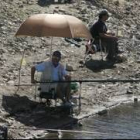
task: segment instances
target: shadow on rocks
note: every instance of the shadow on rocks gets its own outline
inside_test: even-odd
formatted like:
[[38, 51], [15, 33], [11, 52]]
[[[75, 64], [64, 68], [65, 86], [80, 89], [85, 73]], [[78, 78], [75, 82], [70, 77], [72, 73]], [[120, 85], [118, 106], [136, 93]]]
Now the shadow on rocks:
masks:
[[12, 116], [15, 120], [20, 122], [27, 126], [34, 126], [38, 128], [48, 129], [51, 128], [60, 128], [66, 125], [68, 124], [66, 123], [72, 123], [70, 124], [76, 123], [77, 120], [73, 118], [73, 117], [63, 113], [65, 111], [61, 109], [56, 107], [47, 107], [45, 104], [36, 102], [29, 99], [25, 96], [7, 96], [3, 95], [2, 104], [3, 108], [8, 112], [8, 115], [4, 117], [7, 118]]
[[95, 72], [99, 72], [104, 69], [112, 69], [116, 67], [115, 65], [114, 67], [114, 62], [112, 62], [101, 60], [95, 60], [91, 59], [87, 61], [86, 60], [85, 66], [89, 69]]
[[41, 7], [46, 6], [48, 6], [52, 4], [59, 4], [72, 3], [72, 0], [57, 0], [57, 2], [54, 0], [38, 0], [38, 5], [43, 6]]
[[44, 6], [50, 6], [52, 4], [52, 0], [38, 0], [38, 5], [43, 7]]

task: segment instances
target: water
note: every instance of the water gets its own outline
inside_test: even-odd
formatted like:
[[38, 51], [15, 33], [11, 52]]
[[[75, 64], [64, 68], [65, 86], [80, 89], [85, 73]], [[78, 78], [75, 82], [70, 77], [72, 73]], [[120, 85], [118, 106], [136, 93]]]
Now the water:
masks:
[[[133, 103], [121, 105], [115, 108], [110, 110], [107, 115], [101, 116], [95, 116], [91, 118], [86, 119], [82, 122], [84, 126], [80, 127], [76, 126], [70, 130], [77, 131], [86, 131], [86, 132], [82, 133], [62, 133], [62, 136], [59, 138], [66, 139], [108, 139], [139, 139], [140, 137], [140, 103], [136, 102], [138, 103]], [[52, 139], [50, 138], [54, 138], [58, 139], [58, 135], [54, 135], [50, 136], [48, 134], [47, 138]], [[92, 134], [86, 133], [88, 130], [90, 132], [92, 132]]]

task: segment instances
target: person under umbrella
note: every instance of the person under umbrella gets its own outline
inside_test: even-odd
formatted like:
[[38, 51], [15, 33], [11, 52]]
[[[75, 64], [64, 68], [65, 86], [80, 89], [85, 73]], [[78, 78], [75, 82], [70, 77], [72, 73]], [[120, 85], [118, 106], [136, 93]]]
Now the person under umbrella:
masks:
[[[71, 76], [69, 75], [68, 74], [64, 67], [60, 62], [61, 58], [61, 54], [60, 51], [54, 51], [52, 55], [52, 58], [46, 61], [36, 65], [31, 68], [31, 83], [35, 83], [37, 82], [34, 78], [35, 72], [42, 72], [40, 81], [42, 82], [45, 81], [65, 81], [63, 80], [69, 81], [71, 80]], [[55, 92], [57, 97], [60, 98], [65, 105], [71, 105], [70, 98], [70, 82], [58, 82], [54, 83], [42, 83], [40, 84], [41, 92], [48, 92], [53, 89], [54, 89]]]

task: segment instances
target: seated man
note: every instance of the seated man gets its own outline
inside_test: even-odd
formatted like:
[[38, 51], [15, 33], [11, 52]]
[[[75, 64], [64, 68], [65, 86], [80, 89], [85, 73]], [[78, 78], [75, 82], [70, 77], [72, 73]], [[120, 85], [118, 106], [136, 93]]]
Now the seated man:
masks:
[[103, 51], [106, 50], [108, 54], [106, 58], [108, 60], [112, 61], [117, 59], [118, 58], [117, 55], [122, 52], [118, 49], [118, 42], [117, 44], [118, 38], [114, 35], [116, 34], [110, 33], [107, 32], [107, 27], [105, 23], [109, 16], [108, 12], [107, 10], [103, 10], [99, 13], [99, 17], [98, 21], [93, 24], [90, 29], [91, 34], [94, 39], [95, 39], [93, 43], [95, 44], [99, 44], [99, 39], [101, 39], [101, 45], [103, 48], [104, 46]]
[[[71, 77], [67, 74], [66, 70], [65, 70], [63, 65], [58, 62], [61, 60], [61, 53], [58, 51], [54, 51], [52, 56], [51, 60], [46, 61], [36, 65], [31, 68], [31, 83], [33, 83], [38, 82], [34, 79], [35, 71], [42, 72], [40, 81], [41, 79], [42, 83], [43, 81], [64, 81], [62, 80], [70, 81], [71, 79]], [[70, 82], [65, 82], [67, 83], [61, 82], [63, 83], [43, 83], [40, 84], [41, 92], [48, 92], [53, 89], [54, 89], [57, 97], [59, 98], [65, 103], [70, 105]]]

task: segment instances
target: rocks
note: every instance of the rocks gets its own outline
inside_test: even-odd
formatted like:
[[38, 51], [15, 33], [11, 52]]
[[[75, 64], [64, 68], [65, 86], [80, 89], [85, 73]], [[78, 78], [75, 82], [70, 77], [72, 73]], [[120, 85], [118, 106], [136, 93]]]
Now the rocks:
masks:
[[100, 111], [99, 110], [98, 115], [103, 115], [107, 114], [108, 111], [105, 109], [105, 110]]
[[7, 138], [8, 134], [8, 129], [6, 125], [2, 125], [4, 126], [0, 126], [0, 139], [7, 139], [8, 137]]
[[[21, 67], [22, 71], [21, 76], [22, 83], [30, 83], [30, 67], [35, 64], [32, 62], [40, 62], [45, 59], [49, 58], [50, 54], [50, 50], [51, 42], [49, 37], [40, 38], [38, 37], [25, 37], [17, 38], [14, 36], [17, 30], [23, 21], [29, 16], [33, 14], [40, 13], [53, 13], [53, 11], [58, 14], [66, 14], [73, 15], [79, 18], [86, 24], [92, 25], [94, 21], [98, 18], [98, 11], [103, 7], [108, 9], [111, 15], [110, 19], [107, 23], [111, 31], [116, 32], [118, 28], [122, 31], [123, 35], [119, 39], [119, 47], [124, 50], [128, 61], [124, 61], [123, 63], [117, 64], [112, 68], [105, 60], [101, 61], [101, 53], [94, 54], [89, 56], [88, 65], [84, 65], [85, 49], [86, 40], [82, 39], [81, 41], [75, 40], [74, 44], [71, 43], [56, 37], [53, 38], [52, 46], [52, 50], [62, 50], [62, 61], [66, 66], [67, 70], [71, 73], [72, 79], [79, 80], [90, 79], [105, 79], [109, 78], [114, 79], [128, 79], [133, 77], [135, 79], [140, 77], [139, 63], [140, 63], [140, 48], [139, 44], [140, 40], [139, 25], [139, 17], [140, 13], [139, 9], [140, 5], [138, 0], [133, 1], [129, 1], [122, 6], [121, 3], [117, 4], [119, 10], [115, 11], [116, 8], [114, 4], [114, 1], [110, 1], [108, 8], [107, 4], [107, 0], [96, 1], [96, 4], [101, 6], [97, 7], [92, 1], [82, 0], [79, 6], [77, 6], [76, 1], [71, 4], [60, 4], [44, 5], [44, 7], [40, 7], [36, 0], [24, 0], [20, 1], [14, 0], [6, 0], [4, 1], [0, 1], [0, 56], [1, 54], [0, 61], [1, 68], [0, 79], [0, 101], [4, 105], [0, 107], [6, 109], [6, 106], [4, 106], [5, 101], [3, 98], [5, 94], [10, 96], [9, 103], [14, 102], [14, 107], [9, 106], [5, 112], [9, 110], [12, 112], [10, 115], [5, 118], [1, 113], [0, 121], [4, 122], [4, 123], [8, 121], [11, 126], [14, 124], [15, 126], [19, 127], [22, 125], [17, 123], [20, 122], [24, 126], [28, 120], [30, 124], [33, 125], [38, 122], [36, 120], [36, 115], [40, 115], [45, 114], [45, 110], [40, 107], [42, 113], [33, 110], [37, 108], [34, 105], [31, 109], [28, 104], [30, 101], [37, 103], [34, 99], [34, 86], [30, 87], [20, 87], [17, 94], [26, 96], [27, 97], [25, 104], [18, 106], [21, 104], [20, 97], [17, 97], [16, 103], [12, 98], [15, 92], [16, 88], [10, 88], [10, 85], [12, 85], [18, 81], [19, 75], [18, 71], [20, 62], [24, 49], [28, 49], [25, 52], [25, 58], [27, 62], [27, 65]], [[131, 96], [135, 93], [139, 93], [138, 85], [137, 87], [122, 83], [117, 84], [109, 83], [85, 83], [83, 82], [81, 86], [82, 102], [82, 107], [81, 114], [83, 115], [88, 114], [90, 110], [94, 111], [96, 105], [102, 105], [104, 106], [108, 103], [113, 102], [112, 98], [115, 97], [116, 98], [121, 97], [121, 95]], [[14, 130], [13, 134], [14, 138], [19, 137], [20, 134], [22, 138], [26, 138], [27, 130], [21, 130], [24, 132], [19, 132], [19, 136]], [[28, 131], [28, 138], [37, 138], [37, 136], [32, 133], [34, 131]], [[107, 113], [107, 109], [102, 109], [104, 110], [98, 113], [99, 115], [103, 115]], [[56, 120], [57, 116], [52, 119], [50, 119], [50, 122]], [[132, 43], [132, 39], [135, 34], [135, 42]], [[82, 67], [78, 67], [80, 61]], [[24, 120], [24, 116], [27, 120], [27, 121]], [[30, 117], [32, 114], [34, 118]], [[45, 119], [43, 122], [47, 122]], [[38, 138], [40, 136], [38, 132]], [[6, 83], [7, 87], [4, 86]], [[105, 59], [106, 54], [104, 54]], [[46, 116], [43, 117], [44, 120]]]
[[127, 90], [126, 94], [133, 94], [133, 91], [131, 90]]
[[69, 71], [73, 71], [74, 70], [73, 67], [68, 64], [66, 64], [66, 70]]

